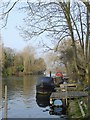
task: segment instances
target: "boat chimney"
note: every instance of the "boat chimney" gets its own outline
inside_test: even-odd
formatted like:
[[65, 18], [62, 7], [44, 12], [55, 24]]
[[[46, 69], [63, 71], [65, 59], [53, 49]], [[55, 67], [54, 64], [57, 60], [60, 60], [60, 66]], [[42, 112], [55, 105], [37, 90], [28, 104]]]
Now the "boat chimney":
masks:
[[50, 72], [50, 78], [51, 76], [51, 70]]

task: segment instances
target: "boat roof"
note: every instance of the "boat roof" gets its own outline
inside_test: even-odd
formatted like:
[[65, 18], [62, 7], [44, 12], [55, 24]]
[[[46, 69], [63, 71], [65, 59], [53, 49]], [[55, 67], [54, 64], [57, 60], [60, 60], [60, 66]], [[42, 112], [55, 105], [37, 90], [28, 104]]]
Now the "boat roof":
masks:
[[38, 82], [43, 82], [47, 83], [51, 82], [53, 78], [51, 77], [45, 76], [47, 77], [40, 77], [38, 80]]

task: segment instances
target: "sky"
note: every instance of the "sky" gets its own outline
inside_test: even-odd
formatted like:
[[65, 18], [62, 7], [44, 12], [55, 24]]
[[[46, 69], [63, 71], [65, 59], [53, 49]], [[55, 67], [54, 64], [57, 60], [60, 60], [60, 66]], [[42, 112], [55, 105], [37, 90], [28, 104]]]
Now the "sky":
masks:
[[17, 26], [21, 24], [22, 22], [23, 17], [25, 16], [17, 11], [12, 11], [9, 15], [8, 21], [6, 27], [2, 29], [4, 30], [1, 31], [2, 38], [4, 43], [4, 46], [9, 47], [10, 47], [17, 50], [18, 51], [22, 49], [30, 43], [25, 41], [24, 41], [22, 37], [20, 36], [19, 31], [16, 27]]
[[[38, 55], [42, 55], [43, 54], [43, 50], [39, 43], [39, 41], [42, 39], [38, 37], [36, 41], [36, 39], [33, 39], [29, 41], [23, 41], [25, 40], [21, 37], [19, 32], [21, 32], [15, 27], [21, 25], [23, 21], [22, 20], [25, 16], [25, 15], [15, 9], [11, 11], [9, 15], [8, 20], [6, 27], [2, 29], [1, 34], [3, 42], [5, 47], [9, 47], [16, 50], [16, 51], [20, 51], [24, 49], [23, 48], [29, 45], [35, 47], [36, 51]], [[46, 40], [45, 37], [45, 36], [42, 37], [45, 39], [43, 39], [45, 42], [50, 44], [50, 42], [47, 42], [50, 40]]]

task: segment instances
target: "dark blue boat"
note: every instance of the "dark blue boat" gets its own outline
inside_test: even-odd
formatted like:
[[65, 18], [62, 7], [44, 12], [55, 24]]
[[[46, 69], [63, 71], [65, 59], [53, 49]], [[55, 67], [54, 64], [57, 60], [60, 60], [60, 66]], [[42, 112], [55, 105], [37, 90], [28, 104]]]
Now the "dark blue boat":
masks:
[[46, 94], [53, 92], [55, 89], [55, 85], [52, 77], [41, 77], [38, 81], [36, 87], [36, 91], [37, 93]]

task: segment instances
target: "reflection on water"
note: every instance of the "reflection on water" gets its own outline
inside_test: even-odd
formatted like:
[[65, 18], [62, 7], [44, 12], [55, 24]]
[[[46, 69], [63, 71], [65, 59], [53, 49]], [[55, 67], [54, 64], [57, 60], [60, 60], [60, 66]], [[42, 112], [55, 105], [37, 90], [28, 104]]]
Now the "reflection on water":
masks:
[[[66, 109], [67, 111], [66, 106], [66, 102], [64, 98], [62, 101], [61, 99], [62, 103], [62, 106], [60, 101], [59, 101], [56, 103], [56, 106], [52, 106], [50, 106], [50, 112], [49, 110], [50, 115], [62, 115], [66, 116]], [[58, 107], [57, 105], [61, 105], [59, 106]], [[57, 103], [58, 103], [59, 104], [57, 104]]]
[[50, 105], [50, 100], [49, 97], [50, 99], [50, 94], [44, 95], [40, 94], [36, 94], [36, 101], [39, 107], [46, 107]]
[[50, 111], [42, 112], [49, 108], [49, 97], [44, 96], [44, 97], [36, 95], [36, 85], [38, 77], [41, 77], [39, 76], [34, 76], [30, 75], [32, 76], [15, 77], [13, 77], [3, 78], [3, 87], [2, 85], [3, 91], [3, 99], [4, 97], [4, 86], [7, 85], [8, 89], [8, 118], [60, 118], [60, 116], [50, 115], [49, 112]]

